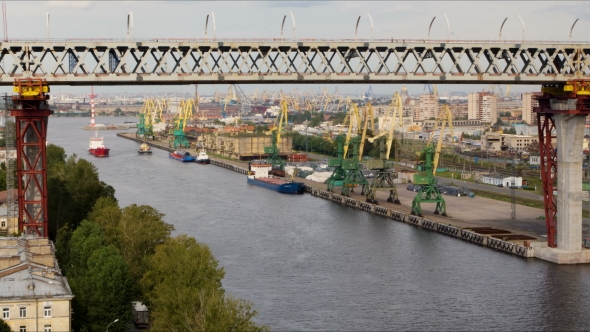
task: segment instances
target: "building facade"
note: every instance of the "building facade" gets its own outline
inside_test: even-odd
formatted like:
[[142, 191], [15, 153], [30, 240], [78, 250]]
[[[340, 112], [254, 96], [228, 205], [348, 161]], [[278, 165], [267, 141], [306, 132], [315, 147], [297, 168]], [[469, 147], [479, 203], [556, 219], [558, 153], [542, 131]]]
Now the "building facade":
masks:
[[[264, 153], [264, 148], [272, 146], [272, 138], [270, 135], [258, 134], [242, 134], [236, 133], [222, 134], [212, 133], [199, 136], [199, 141], [208, 153], [217, 154], [225, 157], [243, 160], [248, 160], [265, 158], [269, 155]], [[292, 142], [292, 137], [283, 136], [277, 146], [282, 156], [293, 153]]]
[[480, 120], [485, 123], [495, 123], [497, 118], [497, 97], [495, 94], [488, 92], [479, 92], [475, 93], [470, 93], [468, 96], [468, 119], [476, 119]]
[[46, 332], [71, 331], [71, 300], [74, 298], [66, 278], [62, 276], [55, 257], [55, 248], [50, 240], [30, 235], [18, 237], [0, 237], [0, 305], [1, 317], [10, 327], [12, 331], [25, 332], [39, 331]]
[[527, 151], [527, 148], [532, 144], [538, 145], [538, 137], [535, 136], [521, 135], [501, 134], [497, 132], [487, 132], [482, 138], [482, 150], [487, 151], [507, 151], [511, 150], [522, 151]]
[[539, 92], [532, 92], [530, 93], [526, 93], [522, 94], [522, 121], [523, 121], [530, 125], [536, 123], [536, 116], [533, 112], [533, 108], [539, 106], [538, 101], [534, 97], [543, 94]]
[[420, 119], [414, 119], [417, 120], [424, 120], [438, 117], [439, 107], [439, 103], [438, 96], [433, 94], [425, 94], [420, 96], [420, 101], [419, 105]]
[[498, 186], [501, 185], [507, 187], [513, 186], [518, 187], [522, 187], [522, 177], [517, 177], [507, 176], [499, 174], [483, 174], [480, 180], [482, 183], [494, 185]]

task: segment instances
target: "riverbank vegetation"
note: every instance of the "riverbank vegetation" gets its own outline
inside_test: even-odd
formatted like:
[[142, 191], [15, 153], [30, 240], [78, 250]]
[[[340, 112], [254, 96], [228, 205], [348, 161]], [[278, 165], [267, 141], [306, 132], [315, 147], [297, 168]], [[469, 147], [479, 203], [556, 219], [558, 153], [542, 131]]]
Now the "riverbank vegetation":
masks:
[[67, 277], [75, 297], [72, 304], [74, 314], [72, 325], [75, 331], [103, 331], [112, 322], [119, 321], [109, 326], [109, 331], [128, 331], [131, 320], [131, 301], [141, 301], [149, 307], [153, 330], [182, 331], [190, 330], [199, 331], [213, 330], [224, 331], [266, 331], [269, 327], [256, 325], [253, 318], [257, 315], [250, 302], [238, 299], [226, 294], [221, 282], [225, 273], [207, 246], [186, 235], [171, 236], [174, 227], [163, 220], [164, 215], [151, 206], [133, 204], [126, 207], [119, 207], [114, 188], [101, 181], [95, 165], [74, 155], [68, 157], [63, 148], [49, 144], [47, 151], [49, 218], [50, 237], [55, 241], [56, 255], [63, 273]]

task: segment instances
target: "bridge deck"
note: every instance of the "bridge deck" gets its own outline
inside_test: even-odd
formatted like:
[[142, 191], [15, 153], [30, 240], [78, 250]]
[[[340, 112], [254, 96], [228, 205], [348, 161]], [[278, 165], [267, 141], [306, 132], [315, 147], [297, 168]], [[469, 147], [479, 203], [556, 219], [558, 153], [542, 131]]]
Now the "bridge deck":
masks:
[[530, 41], [453, 41], [384, 39], [371, 41], [357, 40], [321, 40], [309, 39], [293, 41], [269, 39], [220, 40], [216, 41], [190, 39], [104, 40], [65, 39], [48, 41], [36, 40], [12, 40], [0, 43], [0, 85], [9, 85], [18, 77], [37, 77], [46, 79], [51, 85], [113, 85], [251, 83], [426, 83], [542, 84], [567, 81], [576, 78], [590, 80], [590, 42]]

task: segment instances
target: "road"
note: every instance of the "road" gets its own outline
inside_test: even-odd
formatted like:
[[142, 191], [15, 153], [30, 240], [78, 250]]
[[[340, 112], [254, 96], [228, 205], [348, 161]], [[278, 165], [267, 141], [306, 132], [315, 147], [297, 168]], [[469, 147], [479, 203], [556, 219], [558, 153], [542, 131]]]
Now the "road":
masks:
[[[444, 184], [448, 184], [453, 183], [454, 185], [468, 188], [473, 189], [483, 190], [497, 193], [506, 194], [511, 194], [511, 190], [507, 187], [499, 187], [491, 185], [471, 182], [462, 180], [450, 179], [441, 177], [437, 177], [439, 183]], [[542, 200], [542, 196], [531, 191], [527, 191], [520, 189], [515, 189], [515, 196], [529, 199]]]

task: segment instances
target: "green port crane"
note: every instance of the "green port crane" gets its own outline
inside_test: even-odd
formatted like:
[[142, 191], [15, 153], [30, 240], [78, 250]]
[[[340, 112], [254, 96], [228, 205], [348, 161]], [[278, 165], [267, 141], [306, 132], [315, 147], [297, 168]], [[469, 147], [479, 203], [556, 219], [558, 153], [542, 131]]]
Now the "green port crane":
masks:
[[346, 174], [342, 166], [344, 158], [344, 144], [346, 140], [345, 135], [341, 134], [336, 136], [335, 140], [337, 144], [337, 158], [328, 160], [328, 167], [334, 167], [334, 170], [331, 175], [326, 181], [327, 185], [327, 190], [333, 193], [336, 186], [342, 186], [343, 182], [345, 178]]
[[[383, 126], [377, 136], [368, 139], [370, 143], [376, 142], [379, 149], [380, 159], [368, 160], [366, 168], [377, 171], [377, 175], [373, 180], [368, 190], [366, 201], [374, 204], [378, 204], [377, 197], [377, 191], [389, 190], [389, 197], [386, 201], [397, 204], [401, 204], [397, 193], [397, 189], [394, 182], [394, 174], [390, 169], [388, 164], [393, 141], [394, 128], [396, 127], [396, 119], [398, 119], [397, 125], [402, 126], [402, 116], [403, 110], [401, 97], [396, 91], [390, 105], [388, 113], [383, 122]], [[384, 125], [389, 119], [389, 127], [386, 131]]]
[[[425, 161], [422, 166], [424, 171], [423, 173], [415, 174], [413, 183], [416, 185], [421, 185], [420, 189], [417, 194], [412, 203], [412, 209], [411, 214], [414, 215], [422, 216], [421, 203], [436, 203], [434, 214], [441, 214], [447, 217], [446, 209], [446, 205], [445, 201], [437, 187], [437, 180], [435, 176], [444, 136], [445, 126], [447, 122], [450, 128], [451, 140], [453, 139], [452, 115], [448, 105], [444, 105], [443, 109], [436, 120], [435, 129], [427, 144], [426, 148], [423, 150], [425, 154]], [[437, 128], [439, 131], [439, 135], [436, 149], [431, 141]]]
[[175, 125], [173, 131], [173, 139], [170, 143], [174, 148], [181, 147], [188, 148], [190, 144], [188, 140], [185, 135], [184, 130], [186, 126], [186, 123], [190, 117], [191, 117], [194, 103], [193, 99], [180, 100], [180, 111], [174, 121]]
[[362, 186], [361, 195], [365, 195], [369, 184], [362, 172], [358, 158], [360, 151], [361, 137], [357, 136], [352, 139], [352, 143], [353, 151], [350, 159], [346, 159], [342, 160], [342, 168], [345, 172], [345, 176], [342, 183], [342, 196], [348, 196], [351, 191], [352, 193], [355, 186], [360, 185]]
[[149, 98], [144, 101], [141, 112], [138, 114], [139, 118], [139, 122], [137, 126], [136, 137], [136, 138], [143, 137], [145, 137], [144, 136], [146, 132], [146, 118], [151, 116], [151, 114], [154, 104], [152, 99]]
[[288, 105], [287, 101], [284, 96], [281, 100], [280, 114], [276, 119], [272, 129], [265, 134], [271, 135], [271, 146], [264, 147], [264, 153], [268, 155], [267, 162], [275, 167], [277, 167], [284, 172], [285, 161], [280, 157], [280, 150], [277, 145], [281, 143], [281, 134], [284, 126], [286, 129], [288, 122]]

